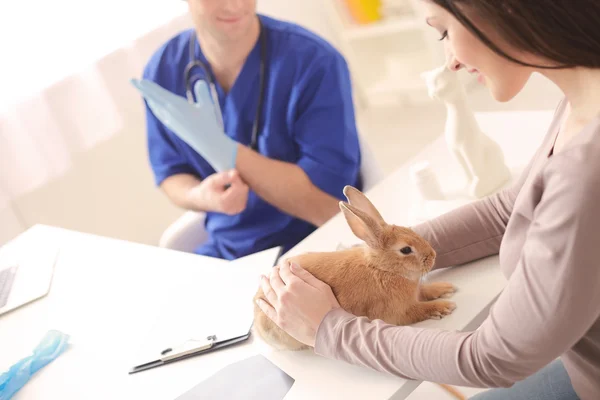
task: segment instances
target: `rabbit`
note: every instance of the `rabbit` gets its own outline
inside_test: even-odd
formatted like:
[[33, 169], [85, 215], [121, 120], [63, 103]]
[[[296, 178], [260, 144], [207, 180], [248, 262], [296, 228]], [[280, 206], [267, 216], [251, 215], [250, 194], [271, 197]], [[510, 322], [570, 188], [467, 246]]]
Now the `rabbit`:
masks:
[[[421, 278], [430, 271], [434, 264], [436, 253], [427, 241], [408, 228], [387, 224], [367, 197], [354, 187], [346, 186], [343, 191], [349, 203], [340, 201], [339, 205], [353, 233], [367, 244], [340, 251], [302, 254], [285, 260], [299, 265], [330, 286], [342, 308], [358, 316], [365, 316], [371, 320], [378, 319], [394, 325], [407, 325], [429, 319], [439, 319], [451, 313], [456, 307], [455, 303], [440, 299], [454, 294], [456, 289], [451, 283], [421, 283]], [[279, 350], [301, 350], [309, 348], [287, 334], [270, 320], [255, 303], [258, 298], [267, 301], [260, 287], [254, 298], [254, 332], [268, 344]]]

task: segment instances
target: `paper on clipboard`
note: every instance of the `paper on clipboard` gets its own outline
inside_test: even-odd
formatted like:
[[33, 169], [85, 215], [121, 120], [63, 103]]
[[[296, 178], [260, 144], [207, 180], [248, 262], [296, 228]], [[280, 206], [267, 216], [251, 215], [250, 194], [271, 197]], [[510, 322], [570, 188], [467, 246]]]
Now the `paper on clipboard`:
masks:
[[172, 292], [163, 294], [166, 299], [165, 306], [158, 313], [157, 322], [144, 340], [134, 362], [145, 362], [157, 357], [165, 349], [180, 345], [191, 339], [204, 339], [209, 336], [216, 336], [217, 342], [246, 335], [250, 331], [253, 321], [253, 297], [259, 286], [259, 275], [268, 273], [277, 260], [281, 248], [273, 248], [232, 261], [217, 268], [207, 269], [206, 278], [199, 282], [187, 282]]

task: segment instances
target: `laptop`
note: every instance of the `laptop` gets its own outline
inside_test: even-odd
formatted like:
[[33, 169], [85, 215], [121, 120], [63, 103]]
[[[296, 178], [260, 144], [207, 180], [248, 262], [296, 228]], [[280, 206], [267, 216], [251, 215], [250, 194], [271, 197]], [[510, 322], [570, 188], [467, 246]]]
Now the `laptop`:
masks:
[[26, 304], [45, 296], [49, 291], [53, 275], [55, 265], [58, 259], [59, 247], [54, 243], [49, 243], [39, 246], [34, 249], [24, 247], [26, 242], [22, 244], [16, 239], [0, 248], [0, 315], [4, 314]]

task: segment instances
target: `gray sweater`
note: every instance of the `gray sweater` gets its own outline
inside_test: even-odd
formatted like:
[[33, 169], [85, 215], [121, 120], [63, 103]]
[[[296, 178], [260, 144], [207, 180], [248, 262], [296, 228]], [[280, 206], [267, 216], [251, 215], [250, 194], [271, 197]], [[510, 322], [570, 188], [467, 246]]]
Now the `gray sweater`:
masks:
[[542, 145], [520, 178], [510, 188], [415, 227], [415, 231], [430, 241], [438, 255], [434, 269], [453, 266], [498, 253], [502, 270], [509, 281], [484, 323], [474, 332], [454, 332], [405, 326], [400, 327], [356, 317], [340, 309], [331, 311], [318, 328], [315, 350], [318, 354], [373, 368], [407, 378], [474, 387], [507, 387], [533, 374], [558, 357], [562, 359], [577, 393], [582, 400], [600, 400], [600, 116], [569, 142], [559, 154], [551, 154], [567, 102], [563, 100]]

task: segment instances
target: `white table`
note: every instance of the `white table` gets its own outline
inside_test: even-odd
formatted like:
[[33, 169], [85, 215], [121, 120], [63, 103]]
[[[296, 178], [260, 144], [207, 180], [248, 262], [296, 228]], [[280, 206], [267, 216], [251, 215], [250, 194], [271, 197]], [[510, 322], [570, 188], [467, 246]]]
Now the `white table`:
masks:
[[[49, 239], [61, 241], [61, 251], [50, 293], [43, 299], [0, 317], [0, 370], [6, 370], [12, 363], [29, 354], [47, 330], [58, 329], [71, 335], [73, 344], [68, 351], [38, 373], [17, 395], [16, 399], [58, 398], [63, 399], [102, 399], [111, 398], [168, 399], [176, 397], [226, 365], [261, 352], [297, 380], [286, 399], [404, 399], [420, 384], [316, 356], [308, 352], [274, 352], [253, 339], [242, 345], [133, 375], [128, 375], [134, 345], [142, 340], [156, 321], [157, 311], [165, 302], [166, 295], [181, 286], [182, 281], [199, 283], [199, 290], [215, 290], [221, 286], [210, 280], [210, 272], [219, 267], [219, 262], [194, 255], [39, 225], [30, 229], [19, 238], [35, 249], [36, 243]], [[465, 266], [432, 273], [432, 279], [452, 282], [460, 289], [453, 299], [458, 306], [453, 314], [439, 321], [425, 321], [419, 325], [454, 330], [474, 329], [484, 319], [489, 308], [506, 283], [498, 270], [497, 257], [491, 257]], [[508, 164], [516, 171], [522, 169], [537, 147], [551, 118], [550, 112], [478, 114], [481, 125], [504, 149]], [[412, 223], [408, 214], [413, 189], [409, 183], [407, 163], [370, 191], [368, 195], [388, 222], [407, 225]], [[332, 251], [338, 243], [355, 241], [342, 216], [338, 215], [290, 251], [289, 255], [309, 251]], [[412, 160], [430, 160], [441, 181], [459, 187], [463, 176], [446, 150], [444, 141], [441, 137]]]

